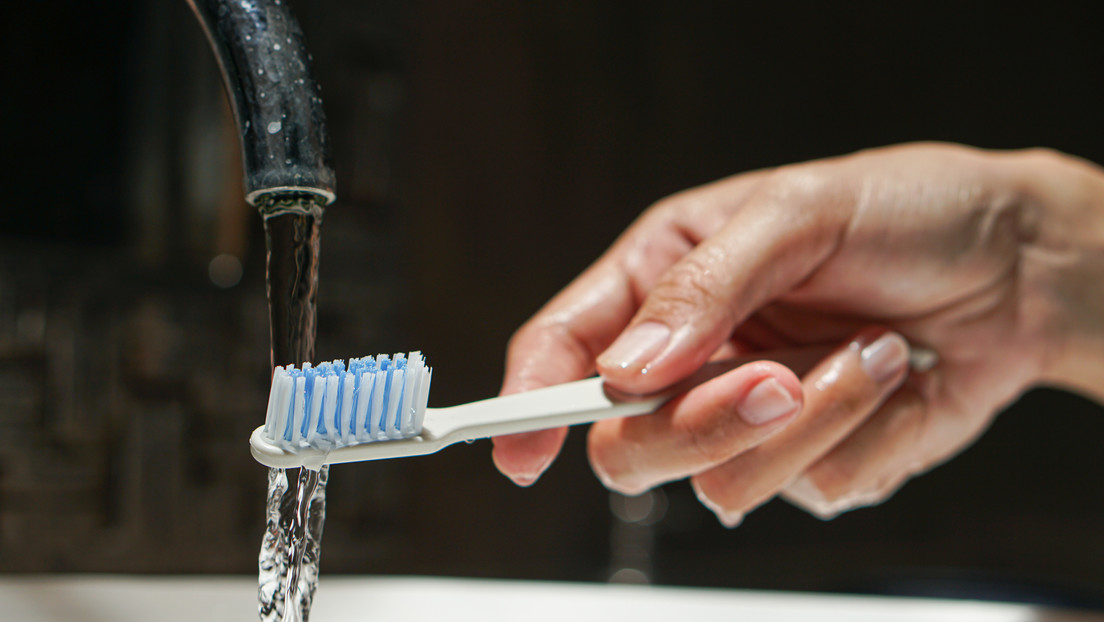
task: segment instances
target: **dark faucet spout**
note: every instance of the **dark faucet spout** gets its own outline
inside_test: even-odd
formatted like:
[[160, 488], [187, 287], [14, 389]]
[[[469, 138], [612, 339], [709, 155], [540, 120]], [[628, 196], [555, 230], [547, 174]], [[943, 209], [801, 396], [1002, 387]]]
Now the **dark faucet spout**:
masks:
[[334, 200], [334, 175], [319, 88], [311, 72], [309, 55], [305, 49], [301, 30], [285, 0], [187, 0], [200, 21], [218, 60], [239, 133], [243, 157], [246, 201], [264, 210], [271, 202], [264, 195], [313, 195], [324, 205]]

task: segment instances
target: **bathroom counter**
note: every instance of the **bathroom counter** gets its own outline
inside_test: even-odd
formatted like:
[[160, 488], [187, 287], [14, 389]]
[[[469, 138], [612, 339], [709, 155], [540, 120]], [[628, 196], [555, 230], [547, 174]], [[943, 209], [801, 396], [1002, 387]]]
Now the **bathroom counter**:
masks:
[[[785, 622], [797, 621], [898, 622], [1104, 622], [1104, 614], [1058, 611], [1021, 605], [924, 599], [568, 583], [552, 583], [433, 578], [323, 576], [310, 619], [315, 622], [386, 621], [483, 622], [490, 620], [562, 621], [621, 620], [668, 622], [675, 620], [725, 620]], [[171, 577], [96, 575], [48, 575], [44, 576], [0, 576], [0, 617], [6, 622], [123, 622], [156, 620], [163, 622], [203, 620], [209, 622], [257, 620], [254, 577], [224, 576]]]

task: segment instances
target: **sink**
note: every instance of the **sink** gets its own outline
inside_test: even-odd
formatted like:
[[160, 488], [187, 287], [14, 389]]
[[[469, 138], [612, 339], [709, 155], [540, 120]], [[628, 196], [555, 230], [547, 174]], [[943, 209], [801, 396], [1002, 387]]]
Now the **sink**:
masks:
[[[324, 576], [320, 583], [311, 617], [312, 622], [386, 621], [479, 622], [498, 620], [537, 622], [589, 621], [686, 622], [693, 620], [738, 620], [742, 622], [886, 622], [1104, 622], [1104, 613], [1061, 611], [1014, 604], [908, 598], [829, 595], [820, 594], [577, 583], [558, 583], [418, 577]], [[256, 620], [256, 579], [244, 576], [182, 576], [42, 575], [34, 576], [0, 576], [0, 618], [7, 622], [147, 622], [220, 622]]]

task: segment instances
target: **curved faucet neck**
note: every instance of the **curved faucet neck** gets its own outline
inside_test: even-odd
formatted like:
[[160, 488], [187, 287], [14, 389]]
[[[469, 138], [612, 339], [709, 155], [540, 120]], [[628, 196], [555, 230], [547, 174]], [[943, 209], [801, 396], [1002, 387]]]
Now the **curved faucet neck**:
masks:
[[324, 205], [334, 201], [334, 174], [319, 87], [311, 72], [310, 57], [305, 48], [301, 28], [284, 0], [187, 0], [198, 18], [215, 53], [225, 84], [239, 133], [243, 158], [245, 194], [249, 204], [259, 207], [267, 202], [265, 195], [316, 195]]

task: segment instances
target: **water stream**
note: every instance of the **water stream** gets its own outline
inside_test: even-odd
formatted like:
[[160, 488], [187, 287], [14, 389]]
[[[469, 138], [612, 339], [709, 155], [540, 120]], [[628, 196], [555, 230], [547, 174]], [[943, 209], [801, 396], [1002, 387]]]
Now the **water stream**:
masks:
[[325, 514], [325, 486], [329, 468], [320, 470], [298, 469], [298, 479], [289, 486], [288, 469], [270, 469], [266, 505], [266, 526], [259, 558], [259, 614], [264, 622], [307, 621], [317, 583], [319, 567], [320, 541]]
[[[266, 525], [259, 557], [259, 614], [263, 622], [307, 622], [317, 582], [321, 539], [325, 516], [325, 488], [328, 475], [328, 466], [318, 471], [302, 468], [293, 480], [289, 481], [289, 472], [283, 469], [270, 469], [266, 505]], [[267, 278], [271, 339], [271, 365], [300, 364], [314, 359], [316, 308], [322, 203], [314, 195], [281, 195], [268, 198], [259, 208], [264, 219], [267, 250]]]

